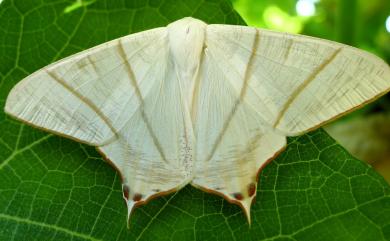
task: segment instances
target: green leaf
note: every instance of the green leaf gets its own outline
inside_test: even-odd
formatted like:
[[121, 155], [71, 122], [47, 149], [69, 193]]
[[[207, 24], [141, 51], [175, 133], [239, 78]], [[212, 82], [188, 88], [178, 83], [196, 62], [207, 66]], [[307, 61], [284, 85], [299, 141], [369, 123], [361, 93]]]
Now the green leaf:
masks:
[[[303, 136], [289, 139], [289, 144], [285, 152], [267, 166], [261, 173], [257, 199], [252, 211], [252, 226], [249, 228], [243, 213], [238, 206], [226, 202], [220, 197], [205, 193], [189, 186], [174, 194], [155, 199], [146, 205], [136, 209], [131, 219], [130, 229], [126, 229], [126, 206], [122, 199], [120, 179], [114, 169], [105, 162], [93, 148], [56, 136], [45, 133], [10, 119], [1, 110], [0, 117], [0, 240], [216, 240], [390, 240], [390, 188], [378, 174], [366, 164], [352, 157], [323, 131], [319, 130]], [[57, 0], [5, 0], [0, 5], [0, 105], [2, 110], [7, 94], [16, 83], [32, 72], [60, 58], [126, 34], [164, 25], [179, 18], [191, 15], [211, 23], [245, 24], [226, 0], [190, 0], [108, 1], [101, 0], [84, 2]]]

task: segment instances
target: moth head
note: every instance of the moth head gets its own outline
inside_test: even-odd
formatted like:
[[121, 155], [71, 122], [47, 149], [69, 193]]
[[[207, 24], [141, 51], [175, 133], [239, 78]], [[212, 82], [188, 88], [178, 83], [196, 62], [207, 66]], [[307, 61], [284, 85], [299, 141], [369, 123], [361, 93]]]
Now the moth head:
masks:
[[168, 30], [170, 50], [175, 60], [174, 62], [178, 64], [179, 69], [184, 73], [185, 72], [187, 77], [193, 75], [199, 65], [200, 57], [203, 47], [205, 36], [205, 30], [207, 26], [203, 21], [189, 17], [186, 17], [168, 25]]

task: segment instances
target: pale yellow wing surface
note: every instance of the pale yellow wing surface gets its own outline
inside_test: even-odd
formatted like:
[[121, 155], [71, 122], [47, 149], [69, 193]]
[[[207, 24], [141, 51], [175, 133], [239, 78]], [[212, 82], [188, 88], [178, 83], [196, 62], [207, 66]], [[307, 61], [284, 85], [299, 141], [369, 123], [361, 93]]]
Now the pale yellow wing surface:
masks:
[[[66, 58], [41, 69], [19, 82], [12, 90], [8, 96], [5, 108], [5, 112], [16, 118], [35, 126], [93, 145], [103, 144], [115, 138], [116, 133], [125, 123], [139, 105], [135, 90], [126, 76], [126, 67], [119, 51], [121, 42], [132, 46], [132, 51], [128, 56], [138, 56], [137, 61], [132, 64], [138, 68], [137, 74], [141, 76], [145, 74], [148, 69], [149, 62], [152, 54], [147, 55], [143, 53], [158, 51], [164, 43], [163, 38], [165, 30], [161, 28], [128, 36], [108, 42]], [[139, 84], [146, 93], [152, 84], [144, 82]]]
[[386, 93], [390, 87], [390, 71], [388, 65], [373, 55], [351, 47], [334, 42], [303, 36], [281, 33], [241, 26], [217, 25], [208, 25], [197, 91], [194, 99], [192, 115], [196, 140], [195, 151], [195, 171], [193, 185], [221, 194], [231, 201], [240, 204], [249, 218], [250, 204], [255, 194], [257, 172], [266, 162], [274, 157], [286, 144], [286, 136], [301, 134]]
[[134, 206], [143, 202], [155, 195], [175, 190], [189, 182], [188, 169], [191, 164], [192, 133], [184, 122], [189, 122], [189, 112], [184, 109], [183, 97], [174, 62], [171, 58], [166, 28], [158, 28], [111, 41], [67, 58], [41, 69], [20, 82], [11, 92], [8, 97], [5, 109], [7, 113], [32, 125], [93, 145], [118, 169], [123, 181], [123, 191], [130, 213]]
[[[123, 180], [123, 193], [128, 205], [129, 217], [134, 206], [144, 203], [151, 198], [155, 196], [178, 190], [189, 182], [191, 178], [189, 169], [192, 164], [192, 148], [193, 138], [189, 117], [175, 63], [172, 58], [166, 38], [165, 43], [154, 54], [149, 56], [153, 59], [149, 65], [149, 70], [143, 75], [136, 74], [142, 66], [133, 65], [137, 62], [137, 57], [131, 57], [132, 46], [123, 43], [122, 55], [129, 59], [126, 63], [128, 71], [126, 79], [130, 80], [133, 86], [137, 91], [139, 106], [129, 118], [119, 132], [119, 138], [109, 144], [97, 147], [119, 169]], [[139, 83], [155, 83], [145, 92]]]
[[[220, 52], [220, 59], [227, 59], [229, 64], [241, 70], [247, 63], [247, 56], [253, 52], [254, 58], [250, 64], [252, 71], [247, 77], [248, 88], [245, 102], [253, 108], [264, 120], [281, 133], [288, 135], [297, 135], [316, 127], [336, 117], [378, 97], [390, 91], [390, 68], [383, 60], [367, 52], [345, 45], [338, 43], [306, 36], [282, 33], [242, 26], [210, 25], [208, 29], [208, 39], [217, 45]], [[254, 50], [246, 42], [258, 34], [258, 44]], [[242, 82], [228, 77], [228, 81], [234, 85], [238, 85]]]
[[243, 40], [242, 44], [248, 47], [249, 52], [242, 56], [242, 62], [231, 62], [235, 60], [226, 58], [218, 42], [213, 40], [208, 30], [202, 62], [200, 69], [199, 81], [194, 100], [192, 117], [196, 142], [194, 156], [195, 161], [194, 178], [191, 185], [222, 195], [228, 200], [238, 204], [244, 209], [247, 216], [250, 221], [250, 206], [256, 192], [258, 171], [263, 165], [285, 146], [286, 142], [285, 136], [275, 133], [270, 126], [254, 108], [246, 103], [248, 91], [248, 76], [254, 71], [251, 64], [255, 57], [250, 51], [257, 48], [259, 38], [256, 36]]

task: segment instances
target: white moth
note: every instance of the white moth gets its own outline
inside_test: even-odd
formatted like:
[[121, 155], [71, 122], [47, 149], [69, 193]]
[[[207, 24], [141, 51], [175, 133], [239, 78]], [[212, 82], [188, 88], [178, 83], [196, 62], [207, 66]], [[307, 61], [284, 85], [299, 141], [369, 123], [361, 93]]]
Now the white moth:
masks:
[[199, 20], [187, 17], [162, 27], [130, 35], [108, 42], [61, 60], [41, 69], [27, 77], [14, 87], [8, 97], [5, 108], [8, 114], [29, 124], [93, 146], [120, 172], [123, 183], [123, 196], [127, 203], [129, 217], [134, 207], [156, 196], [176, 191], [189, 183], [197, 188], [221, 195], [227, 200], [240, 205], [250, 222], [250, 207], [256, 192], [258, 171], [286, 146], [286, 136], [301, 135], [365, 103], [372, 101], [390, 90], [390, 67], [375, 55], [342, 44], [310, 37], [276, 32], [249, 27], [213, 24], [209, 25]]

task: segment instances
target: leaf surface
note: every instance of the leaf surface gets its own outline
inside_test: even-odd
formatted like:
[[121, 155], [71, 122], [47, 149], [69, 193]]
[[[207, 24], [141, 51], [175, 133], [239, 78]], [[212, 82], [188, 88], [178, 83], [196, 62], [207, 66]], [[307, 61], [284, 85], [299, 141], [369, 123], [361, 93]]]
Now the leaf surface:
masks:
[[[102, 159], [94, 148], [43, 132], [11, 119], [0, 111], [0, 240], [281, 240], [390, 240], [390, 188], [372, 168], [351, 156], [323, 131], [319, 130], [297, 138], [290, 138], [288, 148], [261, 172], [257, 200], [252, 209], [252, 224], [249, 228], [243, 213], [238, 206], [226, 202], [220, 197], [205, 193], [189, 186], [174, 194], [152, 200], [146, 205], [136, 209], [131, 219], [130, 229], [126, 229], [126, 207], [122, 198], [120, 178], [113, 168]], [[107, 1], [103, 0], [78, 2], [58, 0], [5, 0], [0, 5], [0, 108], [3, 109], [6, 97], [11, 88], [24, 77], [38, 69], [66, 56], [115, 38], [143, 30], [165, 25], [177, 19], [191, 15], [210, 23], [244, 24], [227, 0], [191, 0]]]

